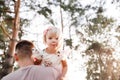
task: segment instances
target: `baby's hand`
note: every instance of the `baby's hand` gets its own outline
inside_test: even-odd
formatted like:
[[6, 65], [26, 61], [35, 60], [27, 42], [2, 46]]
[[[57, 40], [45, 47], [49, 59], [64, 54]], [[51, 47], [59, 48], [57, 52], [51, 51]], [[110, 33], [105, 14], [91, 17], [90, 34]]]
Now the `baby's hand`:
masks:
[[35, 65], [40, 65], [42, 60], [41, 54], [40, 56], [38, 49], [37, 51], [37, 49], [33, 49], [33, 53], [32, 56], [31, 56]]
[[65, 77], [61, 77], [60, 80], [65, 80]]
[[38, 58], [33, 58], [34, 64], [36, 65], [40, 65], [42, 60], [36, 59]]

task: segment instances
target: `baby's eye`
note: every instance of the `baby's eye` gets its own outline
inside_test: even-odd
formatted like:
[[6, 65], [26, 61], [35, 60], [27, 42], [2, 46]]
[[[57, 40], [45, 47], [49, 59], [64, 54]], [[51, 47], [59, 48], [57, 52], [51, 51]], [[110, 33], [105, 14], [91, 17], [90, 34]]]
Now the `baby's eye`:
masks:
[[58, 38], [55, 39], [58, 40]]
[[49, 39], [52, 39], [52, 37], [49, 37]]

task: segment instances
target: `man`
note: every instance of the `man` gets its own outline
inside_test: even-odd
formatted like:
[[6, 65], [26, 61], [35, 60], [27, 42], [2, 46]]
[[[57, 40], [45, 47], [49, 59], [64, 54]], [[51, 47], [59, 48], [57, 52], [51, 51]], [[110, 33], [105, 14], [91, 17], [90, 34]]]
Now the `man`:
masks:
[[16, 52], [14, 57], [15, 59], [18, 63], [20, 67], [19, 69], [13, 72], [2, 78], [2, 80], [56, 80], [56, 77], [54, 76], [55, 72], [54, 74], [53, 71], [54, 69], [51, 67], [43, 67], [39, 65], [38, 67], [38, 65], [34, 65], [34, 62], [32, 58], [31, 57], [33, 53], [32, 54], [34, 46], [32, 42], [25, 40], [18, 42], [16, 46], [16, 50], [15, 50]]

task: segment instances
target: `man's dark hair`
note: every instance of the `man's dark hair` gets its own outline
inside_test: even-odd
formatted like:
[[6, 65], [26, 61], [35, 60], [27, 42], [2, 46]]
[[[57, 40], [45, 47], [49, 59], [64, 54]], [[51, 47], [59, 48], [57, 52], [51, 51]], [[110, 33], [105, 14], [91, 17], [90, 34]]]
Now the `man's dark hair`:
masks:
[[15, 47], [16, 53], [20, 58], [28, 58], [26, 57], [30, 58], [32, 54], [32, 50], [34, 46], [32, 42], [25, 40], [23, 40], [21, 41], [16, 44], [16, 49]]

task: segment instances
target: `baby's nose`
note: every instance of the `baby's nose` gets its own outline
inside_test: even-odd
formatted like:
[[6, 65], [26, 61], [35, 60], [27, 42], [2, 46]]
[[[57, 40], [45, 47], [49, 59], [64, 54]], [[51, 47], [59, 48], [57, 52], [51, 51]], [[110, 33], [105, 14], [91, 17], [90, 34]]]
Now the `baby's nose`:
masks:
[[55, 43], [56, 41], [57, 40], [53, 39], [52, 42]]

